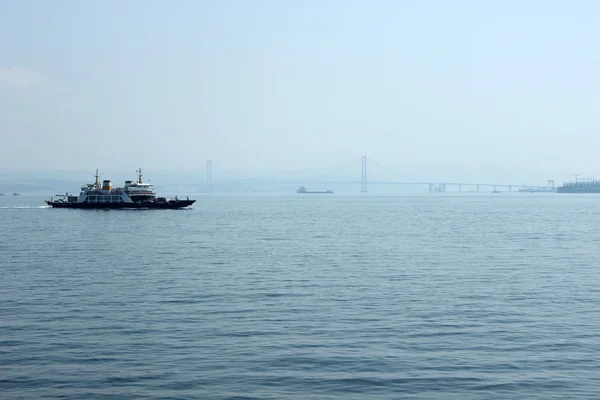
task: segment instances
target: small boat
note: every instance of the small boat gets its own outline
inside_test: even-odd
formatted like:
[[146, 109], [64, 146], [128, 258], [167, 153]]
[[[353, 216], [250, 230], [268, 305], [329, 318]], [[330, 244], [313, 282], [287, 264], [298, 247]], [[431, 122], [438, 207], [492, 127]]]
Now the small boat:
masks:
[[20, 194], [15, 192], [14, 191], [13, 196], [19, 196]]

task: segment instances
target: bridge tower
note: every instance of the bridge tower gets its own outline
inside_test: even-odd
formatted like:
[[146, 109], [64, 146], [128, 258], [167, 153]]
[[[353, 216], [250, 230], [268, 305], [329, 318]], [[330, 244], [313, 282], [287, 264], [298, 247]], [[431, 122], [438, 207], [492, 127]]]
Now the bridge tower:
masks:
[[367, 158], [365, 154], [361, 159], [362, 163], [361, 180], [361, 193], [367, 193]]
[[212, 182], [212, 161], [207, 159], [206, 181], [206, 184], [211, 186]]

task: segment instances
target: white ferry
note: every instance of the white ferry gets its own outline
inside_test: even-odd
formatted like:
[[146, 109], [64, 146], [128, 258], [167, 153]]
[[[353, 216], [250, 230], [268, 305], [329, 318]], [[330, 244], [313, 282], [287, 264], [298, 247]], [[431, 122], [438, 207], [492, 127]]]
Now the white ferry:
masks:
[[183, 208], [192, 205], [195, 201], [188, 198], [186, 200], [174, 199], [169, 199], [165, 197], [158, 197], [155, 191], [154, 186], [149, 183], [143, 183], [142, 178], [142, 170], [141, 168], [136, 171], [138, 174], [138, 182], [126, 181], [124, 187], [112, 187], [112, 180], [104, 180], [100, 186], [99, 179], [98, 170], [96, 170], [95, 183], [81, 186], [81, 192], [77, 195], [66, 193], [63, 195], [57, 195], [45, 201], [50, 206], [56, 208], [92, 208], [96, 209], [100, 208], [107, 209], [132, 208], [167, 209]]

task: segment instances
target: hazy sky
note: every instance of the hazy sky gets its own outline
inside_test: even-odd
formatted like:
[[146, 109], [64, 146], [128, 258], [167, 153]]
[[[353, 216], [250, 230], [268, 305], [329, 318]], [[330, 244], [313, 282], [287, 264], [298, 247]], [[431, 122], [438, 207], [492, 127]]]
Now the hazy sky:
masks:
[[148, 169], [204, 169], [207, 159], [233, 170], [326, 168], [350, 162], [364, 154], [413, 178], [438, 169], [445, 177], [471, 170], [498, 175], [504, 173], [548, 178], [600, 172], [600, 1], [522, 1], [397, 1], [281, 1], [199, 1], [39, 1], [8, 0], [0, 2], [0, 168], [31, 168], [135, 170], [140, 165]]

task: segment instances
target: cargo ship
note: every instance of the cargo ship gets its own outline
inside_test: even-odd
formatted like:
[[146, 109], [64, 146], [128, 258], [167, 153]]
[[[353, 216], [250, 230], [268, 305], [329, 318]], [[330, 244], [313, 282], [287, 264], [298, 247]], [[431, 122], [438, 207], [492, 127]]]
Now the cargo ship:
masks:
[[297, 193], [306, 194], [331, 194], [335, 193], [331, 190], [321, 191], [309, 191], [303, 186], [301, 186], [298, 190], [297, 188]]
[[148, 183], [143, 183], [142, 178], [142, 168], [135, 171], [139, 174], [137, 182], [125, 181], [124, 187], [112, 187], [111, 180], [104, 180], [100, 185], [99, 180], [98, 170], [96, 170], [95, 183], [81, 186], [81, 192], [77, 195], [72, 194], [58, 195], [49, 199], [44, 202], [53, 208], [74, 208], [107, 209], [139, 208], [150, 209], [175, 209], [187, 207], [193, 204], [196, 200], [180, 200], [176, 195], [175, 199], [169, 199], [165, 197], [158, 197], [155, 191], [154, 186]]
[[557, 188], [557, 193], [600, 193], [600, 180], [587, 178], [581, 179], [576, 178], [575, 181], [567, 182], [561, 186]]

